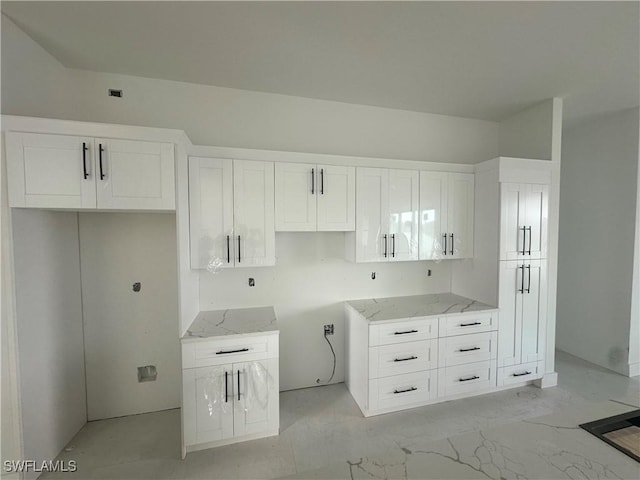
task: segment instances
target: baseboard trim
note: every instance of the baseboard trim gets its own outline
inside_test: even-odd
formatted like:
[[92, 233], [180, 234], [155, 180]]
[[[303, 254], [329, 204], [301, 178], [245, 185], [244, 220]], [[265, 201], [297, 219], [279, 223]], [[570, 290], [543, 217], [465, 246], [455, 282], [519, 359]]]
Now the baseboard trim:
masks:
[[632, 377], [639, 376], [640, 374], [640, 362], [638, 363], [630, 363], [628, 366], [628, 377]]
[[557, 386], [558, 382], [558, 372], [550, 372], [552, 373], [547, 373], [540, 379], [533, 382], [537, 387], [542, 389]]

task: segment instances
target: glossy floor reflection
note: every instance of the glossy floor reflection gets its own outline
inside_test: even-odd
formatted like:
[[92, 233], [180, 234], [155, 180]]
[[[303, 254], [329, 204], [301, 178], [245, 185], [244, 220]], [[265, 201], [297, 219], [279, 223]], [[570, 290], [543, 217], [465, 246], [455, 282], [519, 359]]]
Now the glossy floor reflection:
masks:
[[281, 393], [281, 432], [279, 436], [189, 454], [185, 460], [180, 460], [180, 416], [177, 410], [92, 422], [82, 429], [58, 459], [78, 461], [78, 471], [74, 474], [45, 474], [42, 479], [65, 478], [174, 479], [313, 478], [640, 478], [640, 465], [577, 427], [580, 423], [640, 407], [640, 380], [627, 378], [559, 352], [557, 362], [560, 383], [558, 387], [543, 390], [526, 387], [364, 419], [343, 384], [286, 392]]

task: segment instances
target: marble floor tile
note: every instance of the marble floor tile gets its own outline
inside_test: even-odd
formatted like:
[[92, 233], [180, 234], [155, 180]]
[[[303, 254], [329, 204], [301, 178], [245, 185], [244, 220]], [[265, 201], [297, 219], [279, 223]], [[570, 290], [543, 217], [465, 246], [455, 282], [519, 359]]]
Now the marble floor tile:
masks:
[[529, 386], [364, 419], [344, 384], [284, 392], [280, 396], [280, 432], [279, 436], [190, 453], [183, 461], [180, 457], [180, 410], [173, 410], [87, 423], [57, 459], [78, 461], [78, 472], [42, 474], [41, 479], [242, 479], [267, 478], [330, 479], [353, 478], [485, 478], [640, 478], [638, 464], [576, 426], [581, 423], [627, 411], [640, 403], [640, 380], [630, 379], [559, 352], [557, 358], [559, 386], [542, 390]]

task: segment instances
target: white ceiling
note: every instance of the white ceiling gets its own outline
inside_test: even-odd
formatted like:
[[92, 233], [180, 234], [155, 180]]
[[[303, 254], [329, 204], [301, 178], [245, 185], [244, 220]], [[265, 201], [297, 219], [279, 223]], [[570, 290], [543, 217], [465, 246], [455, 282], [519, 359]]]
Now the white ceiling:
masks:
[[565, 97], [565, 121], [571, 122], [607, 111], [638, 106], [640, 93], [640, 27], [638, 2], [338, 2], [2, 2], [2, 11], [67, 67], [148, 77], [434, 113], [498, 120], [540, 101], [555, 96]]

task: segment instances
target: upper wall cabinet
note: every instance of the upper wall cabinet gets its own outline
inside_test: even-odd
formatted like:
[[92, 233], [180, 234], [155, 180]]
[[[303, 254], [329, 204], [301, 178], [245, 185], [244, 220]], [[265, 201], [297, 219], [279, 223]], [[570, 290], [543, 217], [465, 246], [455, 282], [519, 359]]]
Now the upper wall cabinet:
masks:
[[164, 143], [13, 132], [6, 132], [6, 139], [9, 200], [10, 206], [17, 207], [80, 209], [149, 210], [175, 210], [174, 152], [173, 143]]
[[264, 266], [275, 264], [274, 195], [274, 163], [197, 157], [189, 157], [189, 194], [191, 265], [193, 269], [207, 268], [210, 262], [227, 267]]
[[323, 165], [314, 165], [291, 163], [275, 163], [275, 231], [355, 231], [355, 167]]
[[422, 171], [420, 177], [420, 260], [468, 258], [473, 257], [474, 188], [474, 174], [431, 172]]
[[547, 255], [548, 192], [548, 185], [514, 183], [501, 183], [501, 223], [500, 260], [507, 260], [544, 259]]
[[418, 222], [419, 176], [417, 171], [374, 168], [358, 168], [356, 178], [356, 223], [355, 258], [356, 262], [376, 262], [418, 260]]

